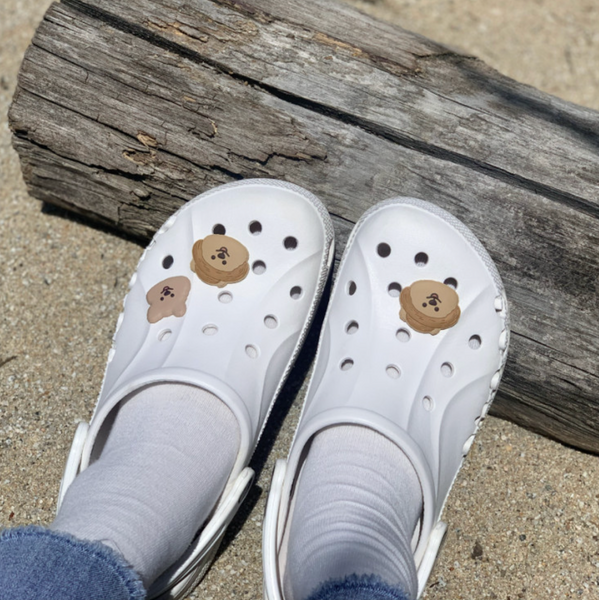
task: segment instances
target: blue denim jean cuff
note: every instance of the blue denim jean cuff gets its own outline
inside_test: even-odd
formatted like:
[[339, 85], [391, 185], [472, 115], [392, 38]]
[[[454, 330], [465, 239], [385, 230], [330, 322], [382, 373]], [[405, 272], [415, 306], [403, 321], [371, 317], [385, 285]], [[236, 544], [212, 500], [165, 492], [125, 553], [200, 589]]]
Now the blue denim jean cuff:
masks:
[[380, 578], [374, 575], [363, 575], [359, 576], [354, 574], [341, 579], [330, 580], [324, 583], [311, 594], [306, 600], [411, 600], [409, 596], [399, 587], [389, 585]]
[[0, 534], [0, 600], [142, 600], [146, 598], [146, 592], [139, 576], [118, 553], [102, 543], [80, 540], [68, 534], [52, 531], [36, 525], [3, 530]]

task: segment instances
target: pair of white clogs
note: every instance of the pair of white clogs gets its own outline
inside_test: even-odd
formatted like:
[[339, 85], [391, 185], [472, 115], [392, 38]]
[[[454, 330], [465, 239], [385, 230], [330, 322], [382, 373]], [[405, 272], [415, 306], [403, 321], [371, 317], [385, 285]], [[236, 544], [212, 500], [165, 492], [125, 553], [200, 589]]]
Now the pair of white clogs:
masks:
[[[290, 522], [293, 493], [311, 438], [326, 427], [350, 423], [372, 428], [397, 444], [412, 462], [422, 487], [423, 511], [412, 543], [422, 592], [447, 528], [439, 517], [455, 477], [496, 392], [506, 360], [509, 335], [507, 305], [502, 283], [491, 258], [468, 228], [445, 211], [429, 203], [411, 198], [394, 198], [370, 208], [355, 226], [340, 264], [318, 346], [317, 357], [301, 417], [287, 461], [276, 462], [264, 523], [263, 544], [265, 596], [269, 600], [283, 600], [281, 551], [286, 525]], [[119, 318], [100, 396], [90, 424], [79, 424], [61, 483], [59, 503], [76, 475], [100, 457], [116, 410], [137, 389], [159, 382], [181, 382], [207, 389], [228, 405], [240, 424], [241, 442], [237, 460], [220, 501], [184, 556], [161, 576], [149, 590], [148, 598], [183, 598], [204, 575], [233, 516], [252, 484], [253, 471], [247, 466], [277, 396], [305, 338], [327, 280], [334, 254], [333, 227], [327, 211], [316, 197], [295, 185], [273, 180], [248, 180], [216, 188], [190, 201], [166, 221], [143, 254]]]

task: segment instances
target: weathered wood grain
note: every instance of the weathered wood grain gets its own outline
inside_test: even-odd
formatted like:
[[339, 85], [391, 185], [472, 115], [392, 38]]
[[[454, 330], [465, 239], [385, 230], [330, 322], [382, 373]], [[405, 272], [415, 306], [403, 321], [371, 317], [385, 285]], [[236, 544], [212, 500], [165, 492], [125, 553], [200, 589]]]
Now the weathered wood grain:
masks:
[[291, 180], [319, 194], [333, 214], [341, 249], [352, 225], [370, 204], [393, 195], [412, 195], [434, 201], [465, 221], [482, 240], [499, 266], [512, 306], [512, 349], [494, 412], [570, 444], [599, 453], [599, 303], [599, 210], [595, 194], [599, 170], [597, 147], [598, 115], [503, 78], [478, 61], [458, 55], [420, 37], [377, 22], [345, 6], [315, 1], [299, 5], [263, 0], [245, 2], [105, 0], [96, 7], [69, 0], [51, 7], [25, 57], [10, 117], [27, 184], [33, 195], [146, 240], [173, 210], [204, 189], [241, 177], [273, 177]]
[[[261, 1], [225, 3], [234, 7], [263, 9], [262, 18], [253, 18], [221, 3], [168, 0], [159, 3], [148, 0], [92, 0], [85, 6], [77, 0], [67, 0], [73, 4], [112, 18], [115, 26], [138, 28], [138, 33], [152, 34], [195, 59], [209, 62], [226, 72], [308, 106], [339, 120], [355, 124], [398, 143], [483, 171], [529, 189], [540, 190], [558, 200], [599, 215], [598, 200], [576, 195], [599, 181], [595, 158], [599, 147], [599, 123], [597, 113], [554, 98], [504, 77], [476, 59], [461, 56], [412, 34], [387, 26], [383, 36], [376, 21], [345, 7], [340, 16], [329, 0], [313, 0], [298, 7], [289, 2]], [[297, 25], [311, 14], [312, 27]]]

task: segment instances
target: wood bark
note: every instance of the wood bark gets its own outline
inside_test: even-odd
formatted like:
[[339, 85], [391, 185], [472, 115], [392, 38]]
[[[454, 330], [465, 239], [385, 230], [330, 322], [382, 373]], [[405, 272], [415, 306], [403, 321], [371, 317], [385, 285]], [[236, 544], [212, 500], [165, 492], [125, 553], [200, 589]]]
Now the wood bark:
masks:
[[508, 366], [492, 412], [579, 448], [599, 453], [599, 203], [596, 192], [599, 179], [599, 114], [565, 102], [504, 77], [475, 58], [459, 54], [422, 37], [367, 17], [347, 6], [326, 1], [236, 0], [66, 0], [50, 7], [24, 59], [9, 119], [30, 194], [145, 241], [174, 209], [203, 190], [245, 176], [283, 178], [310, 189], [322, 198], [334, 217], [340, 254], [352, 225], [369, 206], [390, 196], [409, 195], [433, 201], [462, 219], [482, 241], [497, 264], [506, 286], [512, 314], [512, 343]]

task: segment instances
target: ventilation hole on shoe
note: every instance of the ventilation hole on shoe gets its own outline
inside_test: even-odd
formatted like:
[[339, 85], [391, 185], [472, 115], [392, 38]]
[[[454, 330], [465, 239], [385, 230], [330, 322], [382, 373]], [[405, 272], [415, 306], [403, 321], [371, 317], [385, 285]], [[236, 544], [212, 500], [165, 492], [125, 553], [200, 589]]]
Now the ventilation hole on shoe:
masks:
[[401, 292], [402, 288], [400, 284], [396, 282], [393, 282], [389, 284], [388, 288], [388, 292], [391, 297], [399, 297], [399, 296]]
[[427, 412], [429, 412], [433, 411], [434, 407], [434, 401], [431, 397], [427, 396], [425, 396], [422, 401], [423, 407]]
[[212, 324], [208, 324], [203, 327], [202, 332], [206, 335], [210, 336], [214, 335], [218, 332], [218, 328], [216, 325]]
[[347, 287], [347, 292], [350, 296], [354, 295], [357, 289], [357, 286], [355, 282], [353, 281], [349, 281]]
[[481, 337], [477, 335], [472, 335], [474, 336], [471, 336], [468, 342], [468, 344], [470, 348], [475, 350], [479, 349], [482, 343]]
[[353, 359], [349, 358], [347, 358], [342, 361], [340, 365], [340, 369], [343, 371], [347, 371], [351, 369], [353, 367], [354, 363]]
[[451, 277], [444, 280], [444, 284], [454, 289], [454, 290], [457, 289], [458, 283], [456, 279], [452, 277]]
[[386, 243], [379, 243], [377, 247], [377, 252], [380, 257], [385, 258], [389, 256], [391, 252], [391, 247]]
[[407, 329], [403, 328], [399, 328], [396, 333], [396, 337], [399, 341], [404, 343], [409, 341], [411, 337], [410, 333]]
[[295, 286], [291, 288], [290, 293], [290, 297], [295, 300], [297, 300], [301, 298], [303, 291], [301, 287], [299, 286]]
[[229, 292], [227, 291], [223, 291], [225, 292], [221, 292], [218, 296], [218, 300], [222, 303], [226, 304], [230, 303], [233, 299], [233, 295]]
[[423, 252], [419, 252], [415, 257], [414, 260], [416, 265], [420, 267], [424, 267], [428, 262], [429, 258], [427, 254]]
[[266, 270], [266, 265], [263, 261], [259, 260], [254, 262], [252, 266], [252, 270], [256, 275], [260, 275], [264, 273]]
[[174, 261], [174, 259], [172, 255], [168, 255], [163, 259], [162, 264], [162, 265], [164, 269], [168, 269], [173, 265]]
[[224, 235], [226, 232], [226, 228], [221, 224], [215, 224], [212, 230], [212, 233], [215, 234], [220, 235]]
[[351, 335], [356, 333], [359, 329], [359, 325], [356, 321], [352, 320], [346, 326], [346, 330], [345, 328], [346, 333]]
[[400, 368], [395, 365], [388, 365], [386, 368], [386, 374], [392, 379], [397, 379], [400, 377], [401, 373]]
[[278, 326], [278, 322], [277, 318], [273, 315], [267, 315], [264, 319], [264, 323], [266, 327], [270, 329], [274, 329]]
[[258, 357], [259, 353], [258, 349], [255, 346], [251, 345], [246, 345], [245, 350], [246, 354], [252, 359], [256, 359]]
[[298, 241], [294, 236], [289, 236], [284, 239], [284, 247], [288, 250], [294, 250], [296, 249], [298, 245]]
[[441, 365], [441, 373], [444, 377], [448, 378], [453, 376], [454, 370], [453, 366], [450, 362], [446, 362]]
[[172, 334], [172, 330], [168, 329], [163, 329], [158, 335], [158, 340], [160, 341], [164, 341]]
[[252, 235], [259, 235], [262, 231], [262, 226], [260, 222], [258, 221], [251, 221], [249, 225], [249, 230]]

